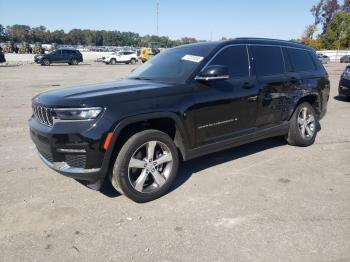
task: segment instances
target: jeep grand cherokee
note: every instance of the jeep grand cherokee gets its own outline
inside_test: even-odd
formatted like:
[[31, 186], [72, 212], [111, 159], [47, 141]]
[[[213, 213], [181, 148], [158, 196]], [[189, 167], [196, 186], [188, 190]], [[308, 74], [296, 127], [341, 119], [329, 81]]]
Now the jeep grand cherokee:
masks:
[[80, 180], [87, 180], [90, 187], [98, 189], [105, 177], [109, 177], [115, 189], [137, 202], [145, 202], [158, 198], [166, 192], [177, 174], [180, 158], [184, 161], [221, 150], [273, 136], [285, 136], [289, 144], [297, 146], [308, 146], [314, 143], [318, 130], [319, 120], [325, 115], [329, 96], [330, 85], [327, 73], [313, 49], [298, 43], [267, 39], [239, 38], [230, 41], [212, 42], [186, 45], [166, 50], [135, 70], [125, 79], [115, 82], [69, 88], [45, 92], [33, 98], [33, 115], [29, 121], [31, 136], [45, 164], [64, 175]]

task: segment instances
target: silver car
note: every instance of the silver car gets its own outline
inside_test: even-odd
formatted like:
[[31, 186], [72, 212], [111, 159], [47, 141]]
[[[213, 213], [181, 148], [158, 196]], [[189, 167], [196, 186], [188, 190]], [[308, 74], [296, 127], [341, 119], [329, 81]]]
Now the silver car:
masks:
[[322, 64], [328, 64], [326, 63], [330, 62], [330, 58], [327, 56], [323, 54], [317, 54], [318, 59], [320, 60]]

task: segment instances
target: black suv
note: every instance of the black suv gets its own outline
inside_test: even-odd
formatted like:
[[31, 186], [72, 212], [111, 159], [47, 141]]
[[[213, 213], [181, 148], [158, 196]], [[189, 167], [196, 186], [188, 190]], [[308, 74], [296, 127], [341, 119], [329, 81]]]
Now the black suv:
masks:
[[339, 84], [338, 92], [340, 96], [343, 96], [347, 98], [350, 98], [350, 66], [347, 66], [344, 71], [341, 77]]
[[58, 49], [50, 53], [46, 54], [35, 55], [34, 58], [35, 63], [37, 63], [46, 66], [50, 65], [52, 63], [67, 63], [70, 65], [76, 65], [80, 62], [83, 62], [83, 57], [79, 50], [68, 48], [61, 48], [63, 49]]
[[308, 146], [314, 143], [316, 135], [319, 130], [319, 120], [325, 115], [330, 88], [327, 72], [319, 61], [313, 49], [297, 43], [265, 39], [239, 38], [234, 40], [186, 45], [166, 50], [135, 70], [125, 79], [115, 82], [61, 89], [47, 92], [34, 97], [32, 103], [33, 115], [29, 121], [31, 136], [40, 154], [41, 159], [51, 168], [67, 176], [80, 180], [85, 180], [90, 187], [98, 189], [107, 175], [117, 190], [137, 202], [146, 202], [161, 196], [166, 192], [176, 176], [180, 159], [187, 160], [221, 150], [273, 136], [285, 136], [288, 143], [297, 146]]

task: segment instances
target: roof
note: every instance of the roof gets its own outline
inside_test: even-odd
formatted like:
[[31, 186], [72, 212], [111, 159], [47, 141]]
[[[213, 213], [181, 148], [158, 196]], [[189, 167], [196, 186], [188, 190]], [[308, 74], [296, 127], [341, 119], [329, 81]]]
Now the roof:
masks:
[[185, 45], [180, 46], [182, 47], [187, 46], [195, 46], [199, 45], [204, 46], [215, 48], [216, 47], [221, 47], [232, 44], [266, 44], [270, 45], [283, 46], [313, 50], [315, 50], [306, 45], [299, 43], [290, 41], [274, 39], [262, 38], [242, 37], [240, 38], [236, 38], [231, 40], [219, 41], [214, 41], [197, 43]]

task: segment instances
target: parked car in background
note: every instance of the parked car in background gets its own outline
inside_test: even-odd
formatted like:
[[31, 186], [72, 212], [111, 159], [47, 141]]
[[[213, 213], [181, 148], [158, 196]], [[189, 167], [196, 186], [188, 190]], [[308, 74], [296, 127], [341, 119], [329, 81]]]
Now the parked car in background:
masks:
[[344, 96], [345, 97], [350, 98], [350, 66], [347, 66], [344, 71], [341, 77], [339, 84], [338, 92], [340, 96]]
[[340, 63], [350, 63], [350, 55], [345, 55], [340, 58]]
[[114, 64], [112, 65], [119, 63], [134, 64], [138, 61], [137, 52], [133, 51], [120, 51], [118, 52], [112, 53], [112, 54], [105, 57], [102, 57], [102, 62], [106, 63], [107, 64]]
[[42, 64], [40, 65], [48, 66], [52, 63], [67, 63], [70, 65], [77, 65], [81, 62], [83, 62], [83, 58], [82, 54], [78, 50], [70, 48], [62, 48], [53, 51], [47, 54], [34, 55], [34, 59], [35, 63]]
[[289, 144], [303, 147], [313, 145], [319, 130], [319, 122], [326, 113], [329, 98], [330, 84], [326, 70], [317, 58], [315, 51], [309, 47], [298, 43], [267, 39], [239, 38], [234, 40], [191, 44], [169, 49], [159, 54], [135, 70], [125, 79], [108, 83], [53, 90], [38, 95], [32, 99], [33, 114], [29, 121], [31, 138], [35, 144], [44, 163], [53, 169], [67, 176], [81, 180], [86, 180], [89, 187], [99, 189], [105, 178], [109, 179], [116, 190], [137, 202], [146, 202], [164, 195], [176, 177], [180, 159], [187, 160], [211, 153], [274, 136], [284, 136]]
[[326, 64], [330, 62], [330, 58], [326, 55], [320, 53], [318, 54], [317, 55], [318, 59], [320, 60], [322, 64]]

